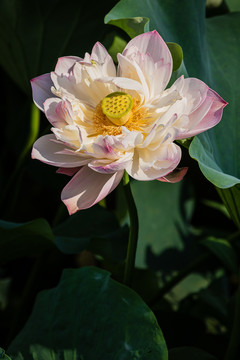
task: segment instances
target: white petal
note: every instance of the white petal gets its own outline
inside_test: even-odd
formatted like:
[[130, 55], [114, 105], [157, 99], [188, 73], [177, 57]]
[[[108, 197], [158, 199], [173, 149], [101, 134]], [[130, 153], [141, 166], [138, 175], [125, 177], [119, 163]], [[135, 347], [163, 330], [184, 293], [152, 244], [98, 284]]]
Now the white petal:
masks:
[[67, 56], [59, 58], [57, 64], [55, 68], [55, 73], [58, 75], [65, 75], [69, 74], [72, 69], [74, 64], [78, 61], [81, 61], [82, 59], [82, 58], [74, 56]]
[[131, 162], [133, 155], [133, 150], [128, 152], [123, 156], [117, 160], [116, 161], [106, 160], [101, 159], [92, 161], [88, 164], [89, 167], [94, 170], [100, 173], [107, 174], [115, 173], [116, 172], [125, 169], [127, 165]]
[[102, 78], [99, 78], [98, 81], [104, 83], [114, 84], [117, 87], [115, 91], [123, 90], [131, 90], [134, 92], [134, 96], [135, 96], [139, 95], [142, 101], [144, 100], [144, 91], [142, 85], [137, 81], [131, 79], [120, 77], [106, 77]]
[[119, 73], [120, 77], [126, 78], [130, 79], [135, 80], [141, 83], [145, 98], [145, 101], [148, 101], [149, 97], [149, 89], [150, 85], [146, 82], [146, 80], [141, 68], [140, 67], [137, 62], [133, 61], [131, 61], [126, 57], [120, 54], [118, 54], [119, 69]]
[[104, 75], [105, 76], [116, 76], [116, 68], [112, 59], [105, 48], [101, 43], [97, 42], [94, 46], [92, 50], [91, 57], [91, 59], [96, 61], [100, 64], [102, 65], [102, 72]]
[[33, 159], [37, 159], [47, 164], [52, 165], [58, 167], [64, 167], [68, 168], [77, 167], [84, 165], [90, 161], [90, 159], [87, 159], [79, 155], [75, 155], [75, 153], [69, 152], [69, 154], [61, 154], [61, 151], [65, 151], [66, 145], [53, 141], [56, 139], [54, 135], [50, 134], [39, 138], [33, 145], [32, 156]]
[[73, 124], [71, 104], [67, 101], [63, 101], [59, 98], [48, 98], [44, 103], [44, 108], [45, 114], [50, 123], [55, 127], [60, 128], [65, 126], [68, 124]]
[[181, 157], [181, 151], [180, 147], [173, 143], [166, 146], [161, 146], [154, 152], [147, 149], [135, 149], [135, 151], [132, 163], [126, 166], [126, 170], [130, 176], [138, 180], [144, 181], [157, 179], [166, 175], [170, 172], [176, 168], [180, 161]]

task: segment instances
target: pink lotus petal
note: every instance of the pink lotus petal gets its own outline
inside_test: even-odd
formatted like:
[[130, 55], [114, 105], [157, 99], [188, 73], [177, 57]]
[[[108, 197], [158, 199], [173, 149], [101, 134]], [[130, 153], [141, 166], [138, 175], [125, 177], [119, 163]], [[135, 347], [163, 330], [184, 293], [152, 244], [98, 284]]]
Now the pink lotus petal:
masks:
[[60, 197], [67, 207], [70, 215], [74, 213], [79, 210], [87, 209], [97, 203], [108, 195], [112, 191], [114, 190], [121, 180], [123, 175], [124, 171], [120, 171], [113, 174], [101, 174], [92, 170], [87, 166], [83, 166], [64, 188]]
[[136, 47], [140, 53], [146, 54], [150, 54], [154, 62], [157, 62], [161, 60], [159, 59], [163, 59], [163, 64], [167, 64], [168, 63], [172, 64], [172, 57], [170, 52], [166, 44], [162, 38], [155, 29], [154, 31], [145, 33], [138, 36], [134, 38], [128, 43], [123, 52], [123, 55], [127, 55], [128, 50], [132, 47]]
[[[189, 124], [190, 130], [184, 132], [179, 135], [176, 139], [183, 139], [194, 136], [211, 128], [218, 124], [221, 119], [222, 115], [223, 109], [228, 103], [222, 99], [216, 92], [211, 89], [208, 89], [207, 96], [204, 102], [193, 112], [189, 116]], [[191, 124], [196, 124], [195, 126], [191, 126]], [[206, 110], [208, 106], [208, 112]]]
[[92, 50], [91, 57], [91, 59], [101, 65], [102, 71], [102, 72], [104, 75], [105, 76], [116, 76], [116, 68], [112, 58], [108, 53], [104, 46], [99, 42], [97, 42], [94, 46]]
[[70, 153], [66, 154], [60, 153], [65, 150], [66, 146], [65, 144], [54, 141], [56, 139], [54, 135], [50, 134], [51, 135], [46, 135], [41, 137], [34, 143], [32, 151], [32, 158], [37, 159], [47, 164], [52, 165], [58, 167], [70, 168], [77, 167], [84, 165], [90, 161], [87, 159], [78, 155], [74, 155]]
[[53, 86], [53, 82], [52, 81], [49, 73], [48, 73], [32, 79], [31, 82], [33, 97], [34, 102], [39, 109], [43, 111], [44, 111], [43, 103], [44, 103], [47, 98], [53, 97], [53, 95], [51, 91], [51, 87]]
[[80, 169], [82, 167], [77, 167], [75, 168], [60, 168], [55, 172], [57, 173], [66, 175], [71, 176], [75, 175]]
[[164, 182], [172, 183], [176, 183], [182, 180], [183, 178], [186, 174], [188, 170], [188, 167], [184, 167], [182, 168], [177, 168], [175, 169], [171, 172], [165, 176], [157, 179], [158, 180]]
[[82, 58], [74, 56], [65, 56], [60, 58], [59, 58], [55, 68], [55, 73], [58, 75], [65, 75], [69, 74], [72, 69], [74, 65], [77, 61], [82, 61]]
[[97, 42], [93, 47], [91, 55], [91, 59], [96, 61], [100, 64], [103, 64], [105, 62], [106, 58], [110, 57], [110, 56], [107, 51], [105, 47], [99, 42]]

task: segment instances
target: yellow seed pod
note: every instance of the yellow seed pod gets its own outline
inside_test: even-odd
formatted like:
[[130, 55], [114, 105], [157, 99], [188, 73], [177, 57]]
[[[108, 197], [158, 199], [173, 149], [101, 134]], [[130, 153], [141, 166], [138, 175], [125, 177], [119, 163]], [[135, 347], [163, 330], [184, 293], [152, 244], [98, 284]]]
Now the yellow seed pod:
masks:
[[113, 92], [105, 97], [102, 101], [101, 108], [102, 106], [102, 111], [113, 124], [120, 126], [124, 125], [128, 120], [130, 116], [132, 107], [133, 105], [133, 101], [132, 97], [128, 94], [123, 92]]

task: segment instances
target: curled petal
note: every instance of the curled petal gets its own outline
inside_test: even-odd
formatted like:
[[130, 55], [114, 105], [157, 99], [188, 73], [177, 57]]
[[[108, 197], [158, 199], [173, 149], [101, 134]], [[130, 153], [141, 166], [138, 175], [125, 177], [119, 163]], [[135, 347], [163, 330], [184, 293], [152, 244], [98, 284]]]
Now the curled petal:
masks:
[[73, 119], [74, 115], [73, 112], [72, 107], [69, 101], [63, 101], [59, 98], [48, 98], [44, 103], [44, 108], [45, 114], [50, 123], [55, 127], [59, 128], [63, 127], [67, 125], [73, 124]]
[[32, 158], [37, 159], [47, 164], [52, 165], [58, 167], [70, 168], [77, 167], [84, 165], [90, 161], [89, 159], [76, 154], [74, 151], [69, 151], [68, 153], [64, 153], [65, 148], [66, 150], [66, 145], [62, 143], [54, 141], [56, 139], [54, 135], [46, 135], [40, 138], [34, 143], [32, 151]]
[[198, 79], [194, 78], [188, 78], [184, 79], [183, 75], [180, 78], [175, 81], [171, 88], [173, 89], [177, 89], [178, 90], [180, 95], [186, 99], [186, 104], [185, 113], [188, 114], [194, 111], [205, 101], [209, 88], [204, 82]]
[[97, 203], [108, 195], [112, 191], [114, 190], [121, 180], [124, 170], [120, 171], [113, 174], [104, 174], [98, 173], [92, 170], [87, 166], [85, 166], [80, 169], [65, 187], [62, 192], [61, 197], [62, 200], [68, 208], [69, 214], [72, 214], [79, 210], [87, 209]]
[[189, 114], [189, 121], [188, 128], [184, 132], [180, 132], [176, 139], [182, 139], [194, 136], [215, 126], [221, 120], [223, 109], [227, 104], [216, 92], [211, 89], [209, 89], [205, 100], [196, 110]]
[[165, 176], [157, 179], [158, 180], [163, 182], [176, 183], [182, 180], [184, 176], [185, 176], [188, 170], [188, 167], [184, 167], [180, 168], [177, 168], [175, 169], [171, 172]]
[[44, 111], [44, 107], [43, 104], [47, 98], [49, 98], [53, 96], [51, 89], [53, 83], [51, 79], [50, 74], [44, 74], [31, 80], [31, 83], [33, 95], [33, 100], [35, 104], [40, 110]]

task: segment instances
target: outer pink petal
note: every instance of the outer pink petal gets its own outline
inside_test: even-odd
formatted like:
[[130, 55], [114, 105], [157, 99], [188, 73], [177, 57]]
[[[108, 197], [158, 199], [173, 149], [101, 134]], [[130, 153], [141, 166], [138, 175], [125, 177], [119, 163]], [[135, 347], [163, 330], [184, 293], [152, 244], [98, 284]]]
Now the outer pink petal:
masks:
[[97, 42], [94, 46], [92, 50], [91, 57], [91, 59], [96, 61], [100, 64], [103, 65], [104, 71], [104, 73], [108, 76], [116, 76], [116, 68], [113, 61], [111, 56], [108, 53], [104, 46], [99, 42]]
[[86, 209], [92, 206], [97, 203], [102, 199], [106, 197], [110, 192], [114, 190], [119, 183], [123, 175], [124, 171], [120, 171], [113, 174], [101, 174], [92, 170], [87, 166], [85, 166], [78, 171], [78, 172], [70, 181], [65, 187], [62, 192], [61, 197], [62, 200], [68, 208], [69, 214], [72, 214], [79, 210]]
[[172, 64], [172, 57], [170, 52], [166, 44], [156, 30], [153, 30], [155, 31], [145, 33], [138, 36], [134, 38], [128, 43], [123, 52], [123, 56], [124, 55], [130, 47], [137, 47], [138, 51], [144, 54], [150, 54], [153, 59], [154, 62], [158, 62], [161, 59], [163, 59], [163, 64], [170, 63]]
[[74, 65], [77, 61], [82, 61], [83, 59], [79, 57], [73, 56], [67, 56], [59, 58], [55, 68], [55, 73], [58, 75], [65, 75], [69, 74], [72, 69]]
[[51, 87], [53, 86], [53, 82], [52, 81], [49, 73], [48, 73], [32, 79], [31, 82], [33, 97], [34, 102], [39, 109], [43, 111], [44, 111], [43, 104], [47, 98], [53, 97], [53, 95], [51, 91]]
[[183, 178], [186, 174], [188, 170], [187, 166], [182, 168], [177, 168], [165, 176], [157, 179], [158, 180], [163, 182], [176, 183], [182, 180]]
[[[196, 125], [190, 129], [190, 130], [180, 134], [176, 139], [182, 139], [194, 136], [215, 126], [221, 120], [223, 109], [228, 103], [222, 99], [216, 92], [211, 89], [208, 89], [207, 96], [205, 100], [194, 112], [190, 113], [189, 118], [189, 124], [191, 128], [191, 124], [195, 123]], [[208, 102], [211, 101], [211, 105], [207, 112], [202, 111], [202, 107], [204, 109], [206, 102]]]
[[106, 57], [110, 56], [109, 55], [105, 47], [99, 42], [97, 42], [93, 47], [91, 55], [92, 60], [95, 60], [101, 64], [105, 62]]
[[[132, 67], [136, 66], [137, 63], [142, 72], [149, 87], [151, 97], [153, 97], [159, 94], [166, 86], [170, 79], [172, 72], [172, 57], [170, 52], [166, 44], [161, 37], [156, 31], [152, 31], [138, 36], [131, 40], [127, 45], [123, 53], [123, 55], [129, 59], [132, 63]], [[123, 76], [128, 77], [125, 72], [124, 63], [119, 62], [119, 66], [118, 70], [122, 77]]]
[[62, 153], [66, 147], [63, 143], [59, 143], [55, 141], [56, 139], [54, 135], [50, 134], [51, 135], [46, 135], [41, 137], [34, 143], [32, 151], [32, 158], [37, 159], [47, 164], [59, 167], [69, 168], [78, 167], [84, 165], [89, 162], [89, 159], [84, 157], [78, 156], [73, 153]]
[[60, 168], [55, 172], [57, 173], [66, 175], [71, 176], [75, 175], [80, 169], [80, 167], [75, 167], [77, 168], [73, 167], [75, 168]]

